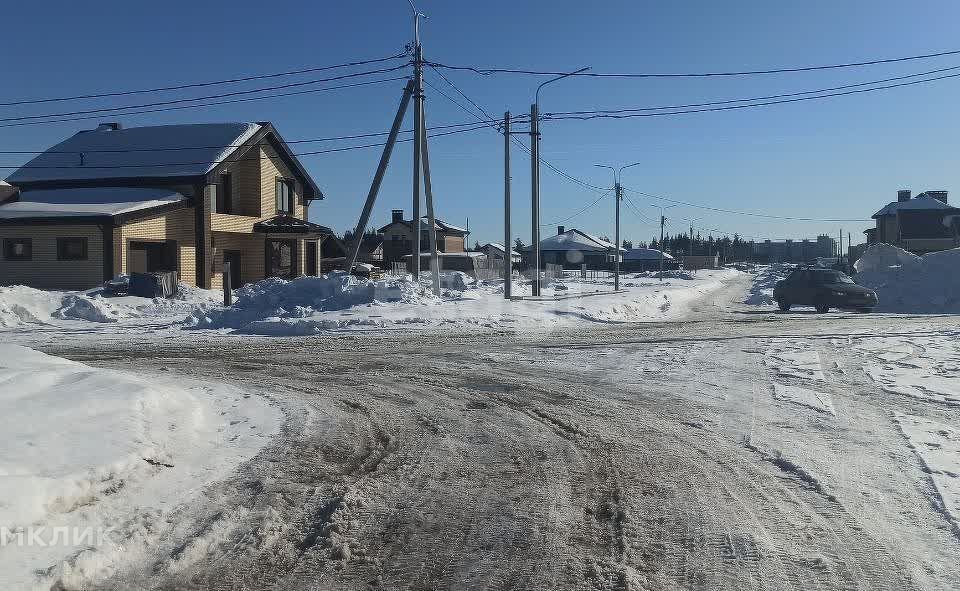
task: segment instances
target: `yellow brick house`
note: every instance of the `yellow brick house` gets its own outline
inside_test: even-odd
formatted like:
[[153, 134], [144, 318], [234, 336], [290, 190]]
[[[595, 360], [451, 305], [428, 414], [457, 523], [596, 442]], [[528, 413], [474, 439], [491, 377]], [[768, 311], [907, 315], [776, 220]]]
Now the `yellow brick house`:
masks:
[[0, 285], [20, 284], [47, 289], [88, 289], [125, 272], [177, 271], [180, 282], [205, 288], [222, 288], [224, 261], [231, 262], [234, 287], [271, 276], [288, 277], [319, 273], [322, 241], [333, 234], [329, 228], [307, 221], [309, 204], [324, 195], [270, 122], [152, 126], [122, 129], [118, 124], [103, 124], [94, 130], [82, 131], [37, 156], [6, 179], [17, 190], [0, 201]]

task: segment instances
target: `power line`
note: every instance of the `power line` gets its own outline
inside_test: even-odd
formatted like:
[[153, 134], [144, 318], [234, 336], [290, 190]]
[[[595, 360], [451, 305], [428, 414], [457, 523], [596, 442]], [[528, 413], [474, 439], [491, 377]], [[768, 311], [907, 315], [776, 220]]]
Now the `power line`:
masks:
[[[203, 162], [186, 162], [143, 164], [109, 165], [98, 166], [92, 165], [81, 166], [43, 165], [0, 165], [0, 169], [91, 169], [98, 170], [136, 168], [148, 168], [190, 166], [209, 164], [208, 160]], [[385, 146], [386, 142], [373, 143], [312, 151], [291, 153], [298, 157], [333, 153]], [[431, 137], [439, 137], [476, 131], [486, 129], [486, 125], [474, 124], [474, 127], [459, 129], [454, 129], [439, 133], [432, 134]], [[226, 159], [222, 162], [231, 163], [268, 160], [269, 156], [262, 157]], [[397, 140], [398, 143], [413, 141], [413, 137]]]
[[[65, 150], [34, 150], [30, 151], [22, 150], [0, 151], [0, 154], [9, 155], [67, 154], [120, 153], [153, 152], [183, 151], [209, 149], [224, 149], [239, 148], [243, 144], [233, 144], [225, 146], [220, 145], [212, 146], [187, 146], [115, 149]], [[378, 132], [291, 140], [283, 140], [287, 144], [295, 144], [362, 139], [389, 135], [389, 131]], [[470, 121], [461, 123], [446, 124], [429, 127], [429, 131], [473, 126], [477, 125], [478, 121]], [[412, 133], [412, 128], [399, 133]]]
[[565, 218], [540, 224], [542, 226], [549, 226], [564, 223], [584, 213], [596, 205], [605, 198], [611, 194], [611, 190], [607, 190], [605, 193], [601, 194], [598, 198], [581, 209]]
[[699, 103], [695, 103], [652, 107], [616, 109], [585, 111], [572, 111], [544, 114], [561, 114], [565, 115], [582, 114], [607, 113], [611, 114], [633, 112], [655, 111], [720, 105], [743, 102], [750, 102], [830, 92], [847, 89], [873, 85], [919, 77], [949, 71], [960, 70], [960, 66], [951, 66], [918, 73], [865, 82], [843, 85], [834, 87], [755, 97], [738, 99], [729, 99]]
[[[838, 69], [876, 65], [926, 59], [960, 54], [960, 49], [910, 56], [824, 65], [789, 67], [759, 70], [681, 73], [608, 73], [586, 72], [574, 74], [574, 76], [601, 78], [682, 78], [723, 77], [788, 73]], [[480, 75], [503, 74], [516, 74], [542, 76], [548, 76], [569, 75], [569, 71], [542, 71], [526, 69], [498, 68], [486, 68], [471, 66], [461, 66], [445, 64], [434, 62], [425, 62], [434, 67], [455, 70], [470, 71]]]
[[130, 109], [137, 109], [186, 103], [212, 99], [217, 99], [291, 88], [300, 87], [369, 75], [393, 72], [407, 67], [406, 63], [397, 66], [347, 74], [332, 77], [289, 83], [254, 89], [229, 92], [196, 97], [176, 99], [131, 105], [105, 108], [12, 117], [0, 118], [0, 122], [25, 121], [99, 113], [102, 117], [112, 112]]
[[643, 192], [632, 189], [624, 189], [626, 190], [649, 198], [694, 208], [701, 209], [723, 213], [756, 217], [768, 219], [774, 219], [790, 221], [817, 222], [862, 222], [870, 220], [856, 219], [830, 218], [813, 218], [789, 216], [781, 216], [756, 212], [740, 211], [714, 207], [679, 200]]
[[399, 80], [406, 80], [407, 76], [403, 76], [369, 81], [359, 82], [315, 89], [301, 90], [262, 96], [238, 98], [193, 105], [183, 105], [117, 113], [112, 113], [108, 115], [96, 115], [47, 120], [0, 124], [0, 128], [28, 126], [102, 119], [106, 116], [115, 117], [122, 117], [145, 114], [209, 107], [228, 104], [232, 104], [310, 94], [335, 90], [379, 84]]
[[380, 63], [404, 57], [409, 53], [406, 51], [392, 56], [346, 63], [327, 66], [306, 68], [275, 73], [242, 77], [215, 81], [182, 84], [171, 86], [131, 90], [58, 97], [30, 99], [4, 102], [0, 102], [0, 107], [33, 104], [113, 97], [197, 88], [275, 78], [324, 71], [333, 69]]
[[719, 106], [696, 109], [677, 110], [664, 112], [648, 112], [638, 113], [636, 109], [625, 109], [618, 111], [582, 111], [577, 114], [555, 113], [544, 114], [543, 119], [550, 120], [581, 120], [604, 119], [623, 119], [645, 117], [654, 117], [735, 110], [762, 107], [774, 105], [824, 99], [839, 96], [858, 94], [909, 86], [960, 77], [960, 73], [926, 79], [874, 87], [863, 89], [850, 90], [813, 96], [758, 102], [742, 105]]

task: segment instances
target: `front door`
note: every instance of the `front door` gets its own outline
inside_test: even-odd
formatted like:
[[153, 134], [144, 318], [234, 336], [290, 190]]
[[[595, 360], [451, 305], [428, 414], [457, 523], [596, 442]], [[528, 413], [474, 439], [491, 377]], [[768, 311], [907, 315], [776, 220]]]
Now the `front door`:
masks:
[[278, 277], [289, 279], [293, 279], [298, 275], [297, 270], [297, 262], [296, 241], [291, 239], [270, 239], [266, 241], [266, 261], [267, 276]]
[[242, 286], [241, 277], [241, 255], [239, 251], [228, 250], [223, 253], [224, 264], [230, 263], [230, 289], [237, 289]]
[[305, 244], [305, 275], [315, 276], [319, 275], [317, 265], [318, 243], [314, 241], [307, 241]]

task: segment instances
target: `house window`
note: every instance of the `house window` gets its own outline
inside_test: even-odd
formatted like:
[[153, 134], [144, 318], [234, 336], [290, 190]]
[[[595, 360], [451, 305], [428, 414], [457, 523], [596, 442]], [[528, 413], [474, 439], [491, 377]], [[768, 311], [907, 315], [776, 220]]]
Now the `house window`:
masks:
[[228, 173], [223, 173], [220, 178], [219, 189], [217, 204], [217, 213], [226, 213], [228, 214], [233, 212], [233, 199], [232, 174]]
[[278, 213], [282, 213], [293, 214], [294, 186], [292, 181], [287, 179], [278, 178], [276, 181], [276, 207]]
[[4, 240], [4, 256], [5, 260], [17, 261], [32, 260], [32, 239], [28, 238], [8, 238]]
[[57, 238], [57, 259], [63, 261], [76, 261], [88, 259], [88, 239], [84, 237], [70, 237], [66, 238]]

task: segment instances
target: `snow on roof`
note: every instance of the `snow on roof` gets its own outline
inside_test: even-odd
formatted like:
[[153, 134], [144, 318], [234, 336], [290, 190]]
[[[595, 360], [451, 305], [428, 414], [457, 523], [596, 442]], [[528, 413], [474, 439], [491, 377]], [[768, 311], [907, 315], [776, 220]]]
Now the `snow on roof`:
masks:
[[659, 250], [646, 248], [634, 248], [627, 251], [623, 256], [623, 260], [659, 260], [661, 257], [666, 260], [671, 260], [675, 258], [668, 253], [663, 253]]
[[[499, 243], [488, 243], [483, 246], [483, 248], [487, 248], [495, 250], [502, 254], [506, 251], [505, 250], [503, 245]], [[513, 249], [511, 249], [511, 256], [520, 256], [520, 253]]]
[[88, 188], [34, 190], [22, 192], [18, 200], [0, 206], [0, 219], [36, 217], [86, 216], [111, 216], [173, 203], [184, 200], [184, 196], [177, 192], [167, 189], [112, 187], [98, 188]]
[[[570, 229], [563, 233], [541, 240], [540, 245], [541, 250], [565, 251], [569, 250], [586, 251], [608, 251], [615, 248], [613, 244], [609, 242], [596, 237], [576, 229]], [[621, 247], [620, 251], [625, 251]]]
[[892, 202], [874, 214], [874, 218], [886, 215], [894, 215], [901, 210], [927, 210], [952, 209], [952, 206], [930, 196], [921, 194], [914, 198], [907, 201], [900, 202], [898, 201]]
[[136, 177], [166, 177], [199, 176], [207, 173], [226, 158], [233, 150], [254, 135], [262, 126], [254, 123], [216, 123], [137, 127], [124, 129], [98, 129], [79, 132], [36, 157], [9, 176], [7, 180], [13, 184], [43, 181], [83, 180]]
[[[435, 218], [435, 227], [437, 230], [455, 232], [469, 234], [469, 231], [465, 229], [448, 223], [438, 218]], [[381, 232], [395, 223], [401, 223], [412, 227], [412, 220], [403, 220], [399, 222], [392, 222], [379, 229]], [[429, 228], [428, 216], [422, 216], [420, 222], [421, 230]]]

